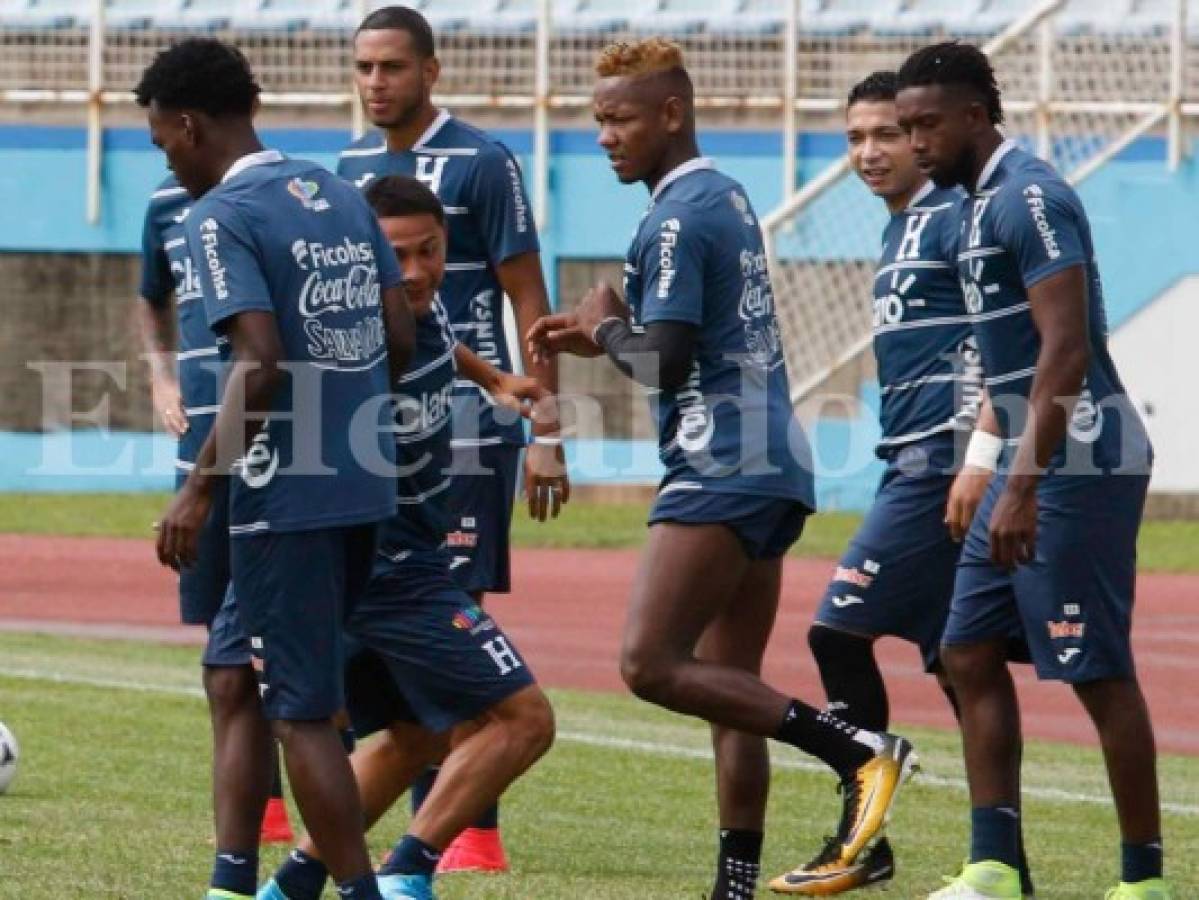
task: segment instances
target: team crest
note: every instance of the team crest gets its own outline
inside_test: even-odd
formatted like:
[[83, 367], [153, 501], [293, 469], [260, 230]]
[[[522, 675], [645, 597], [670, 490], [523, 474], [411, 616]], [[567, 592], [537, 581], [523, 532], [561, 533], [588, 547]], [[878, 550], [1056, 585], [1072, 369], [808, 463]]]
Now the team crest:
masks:
[[331, 208], [327, 199], [317, 197], [321, 186], [316, 182], [303, 180], [297, 177], [292, 179], [287, 186], [288, 192], [299, 201], [305, 208], [315, 212], [320, 212]]

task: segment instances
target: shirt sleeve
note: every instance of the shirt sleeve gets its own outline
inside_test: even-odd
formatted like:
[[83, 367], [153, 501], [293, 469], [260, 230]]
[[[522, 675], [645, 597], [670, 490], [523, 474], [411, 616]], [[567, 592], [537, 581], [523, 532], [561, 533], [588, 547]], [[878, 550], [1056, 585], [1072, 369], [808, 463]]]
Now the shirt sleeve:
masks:
[[380, 289], [385, 290], [401, 284], [403, 280], [403, 274], [394, 251], [374, 213], [368, 211], [372, 222], [373, 234], [372, 242], [376, 259]]
[[646, 324], [659, 321], [676, 321], [699, 325], [703, 323], [704, 241], [696, 216], [676, 207], [672, 209], [660, 208], [655, 218], [657, 225], [642, 246], [637, 264], [640, 288], [640, 324]]
[[168, 258], [158, 229], [154, 219], [152, 203], [147, 209], [144, 220], [141, 243], [141, 272], [140, 295], [155, 308], [163, 308], [174, 290], [174, 283], [171, 273]]
[[216, 201], [202, 210], [194, 210], [186, 222], [188, 245], [199, 275], [208, 323], [214, 329], [235, 315], [249, 311], [275, 312], [263, 268], [263, 262], [243, 218], [232, 205]]
[[521, 254], [539, 251], [540, 247], [529, 201], [524, 186], [520, 168], [505, 147], [481, 149], [474, 167], [469, 203], [491, 263], [496, 265]]
[[1061, 185], [1051, 182], [1029, 181], [1001, 194], [995, 199], [999, 201], [994, 231], [999, 242], [1016, 261], [1026, 289], [1062, 270], [1088, 262], [1084, 250], [1082, 213], [1076, 197]]

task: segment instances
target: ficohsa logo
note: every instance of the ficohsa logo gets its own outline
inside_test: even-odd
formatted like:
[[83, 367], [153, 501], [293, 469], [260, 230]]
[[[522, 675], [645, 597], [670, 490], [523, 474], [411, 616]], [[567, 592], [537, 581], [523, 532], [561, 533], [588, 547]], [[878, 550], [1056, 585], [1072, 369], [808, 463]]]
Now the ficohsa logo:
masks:
[[211, 278], [214, 294], [218, 300], [226, 300], [229, 296], [226, 273], [225, 269], [219, 255], [218, 237], [219, 225], [214, 218], [210, 217], [202, 222], [200, 228], [201, 241], [205, 264]]
[[1035, 226], [1045, 247], [1049, 259], [1056, 260], [1061, 256], [1061, 251], [1056, 239], [1056, 233], [1048, 221], [1043, 189], [1038, 184], [1031, 184], [1024, 188], [1023, 193]]
[[309, 253], [307, 242], [303, 239], [298, 239], [291, 245], [291, 252], [298, 267], [302, 270], [307, 271], [308, 267], [307, 260]]
[[675, 261], [675, 249], [678, 243], [681, 224], [678, 218], [671, 218], [663, 221], [660, 228], [659, 249], [659, 276], [657, 294], [657, 299], [664, 299], [668, 298], [677, 273]]

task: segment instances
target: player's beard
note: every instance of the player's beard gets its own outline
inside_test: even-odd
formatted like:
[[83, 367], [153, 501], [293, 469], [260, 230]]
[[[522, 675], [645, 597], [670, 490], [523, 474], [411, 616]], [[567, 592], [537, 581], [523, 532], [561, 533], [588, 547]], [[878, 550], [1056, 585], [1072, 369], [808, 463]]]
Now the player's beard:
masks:
[[930, 172], [930, 176], [936, 186], [941, 189], [953, 188], [960, 185], [964, 186], [968, 185], [974, 172], [977, 155], [975, 148], [971, 144], [966, 144], [956, 157], [952, 166], [943, 169], [939, 167]]

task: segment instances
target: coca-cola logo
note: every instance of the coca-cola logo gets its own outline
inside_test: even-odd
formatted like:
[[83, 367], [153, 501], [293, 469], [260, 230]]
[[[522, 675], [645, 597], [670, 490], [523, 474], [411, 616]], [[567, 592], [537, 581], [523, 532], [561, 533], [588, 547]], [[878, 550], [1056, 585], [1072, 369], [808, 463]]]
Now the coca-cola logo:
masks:
[[344, 276], [332, 277], [323, 277], [319, 270], [311, 272], [305, 280], [299, 299], [299, 310], [302, 315], [310, 318], [340, 311], [378, 307], [380, 302], [380, 294], [375, 265], [352, 265]]

